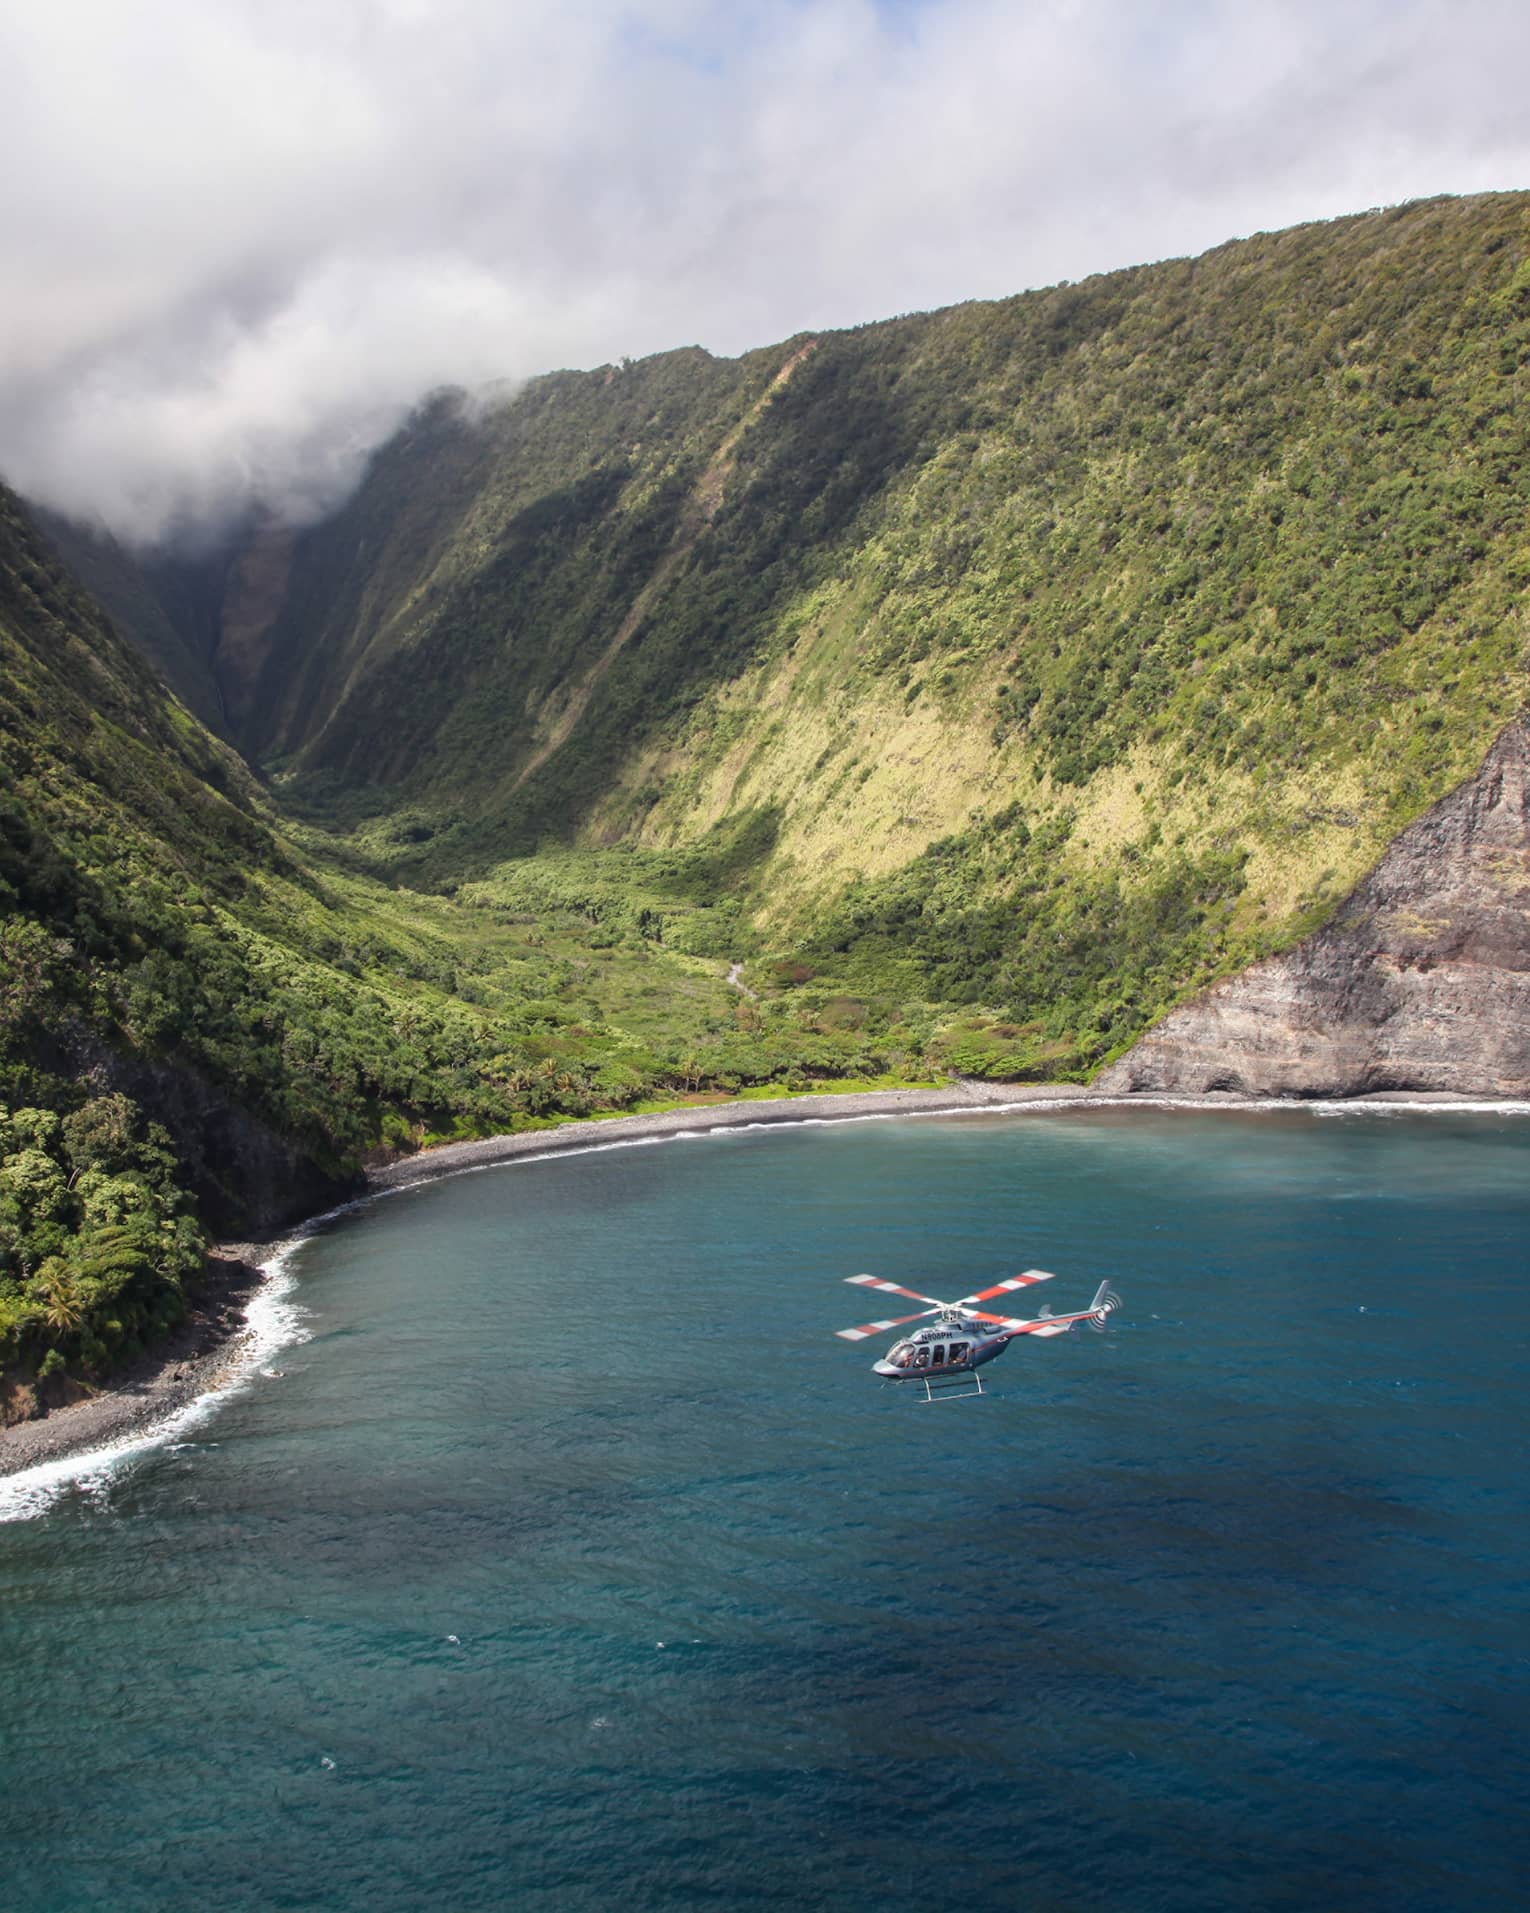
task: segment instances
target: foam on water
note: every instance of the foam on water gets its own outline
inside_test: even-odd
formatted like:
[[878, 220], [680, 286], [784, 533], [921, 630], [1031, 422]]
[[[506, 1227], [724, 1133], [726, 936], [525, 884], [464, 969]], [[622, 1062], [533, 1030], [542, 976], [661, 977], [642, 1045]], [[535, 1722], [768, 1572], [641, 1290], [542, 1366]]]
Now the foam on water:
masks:
[[1530, 1116], [1530, 1100], [1469, 1098], [1448, 1100], [1403, 1097], [1382, 1102], [1357, 1099], [1334, 1101], [1274, 1097], [1254, 1098], [1137, 1093], [1118, 1096], [1056, 1096], [978, 1103], [953, 1108], [842, 1112], [740, 1121], [563, 1149], [546, 1154], [464, 1165], [462, 1170], [442, 1169], [441, 1177], [473, 1170], [512, 1166], [516, 1162], [542, 1161], [670, 1141], [692, 1141], [803, 1128], [831, 1128], [849, 1124], [942, 1120], [963, 1118], [1128, 1110], [1219, 1113], [1236, 1118], [1250, 1114], [1279, 1113], [1332, 1117], [1401, 1114], [1479, 1114], [1493, 1116]]
[[112, 1483], [127, 1465], [153, 1450], [180, 1441], [227, 1400], [245, 1388], [268, 1360], [282, 1349], [307, 1339], [304, 1308], [294, 1298], [293, 1258], [311, 1234], [311, 1228], [278, 1244], [260, 1265], [264, 1279], [247, 1306], [245, 1327], [222, 1350], [224, 1363], [213, 1385], [154, 1423], [88, 1451], [60, 1457], [0, 1479], [0, 1523], [33, 1519], [43, 1514], [70, 1488], [90, 1497], [106, 1498]]

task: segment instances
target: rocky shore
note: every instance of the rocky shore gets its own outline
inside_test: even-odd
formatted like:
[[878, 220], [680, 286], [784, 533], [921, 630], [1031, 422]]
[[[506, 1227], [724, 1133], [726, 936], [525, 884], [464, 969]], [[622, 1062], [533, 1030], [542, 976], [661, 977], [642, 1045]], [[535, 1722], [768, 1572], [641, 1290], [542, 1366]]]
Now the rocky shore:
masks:
[[108, 1389], [53, 1407], [43, 1416], [0, 1429], [0, 1478], [81, 1452], [92, 1451], [148, 1430], [220, 1383], [237, 1358], [247, 1307], [264, 1280], [257, 1245], [226, 1245], [209, 1258], [207, 1276], [186, 1317], [160, 1349], [124, 1370]]
[[1195, 1095], [1223, 1089], [1250, 1095], [1346, 1098], [1380, 1090], [1439, 1091], [1468, 1096], [1530, 1096], [1530, 723], [1506, 726], [1479, 771], [1402, 833], [1326, 926], [1280, 956], [1254, 965], [1172, 1011], [1095, 1082], [1101, 1093]]

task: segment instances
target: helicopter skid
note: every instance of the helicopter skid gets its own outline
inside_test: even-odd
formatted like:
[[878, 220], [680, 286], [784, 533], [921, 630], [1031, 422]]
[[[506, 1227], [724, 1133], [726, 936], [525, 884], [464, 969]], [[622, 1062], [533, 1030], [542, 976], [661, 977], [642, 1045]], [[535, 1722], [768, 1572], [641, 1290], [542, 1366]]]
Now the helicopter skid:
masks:
[[926, 1405], [931, 1404], [938, 1399], [968, 1399], [982, 1396], [986, 1393], [980, 1373], [975, 1369], [962, 1373], [959, 1377], [946, 1381], [936, 1382], [924, 1375], [914, 1378], [924, 1388]]

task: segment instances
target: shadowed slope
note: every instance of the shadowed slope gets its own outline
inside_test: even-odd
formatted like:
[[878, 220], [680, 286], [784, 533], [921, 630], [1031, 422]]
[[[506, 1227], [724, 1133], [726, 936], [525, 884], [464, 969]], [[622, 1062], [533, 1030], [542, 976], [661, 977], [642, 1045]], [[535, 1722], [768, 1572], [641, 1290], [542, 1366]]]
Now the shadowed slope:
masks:
[[356, 865], [429, 886], [496, 884], [496, 867], [551, 846], [667, 858], [691, 886], [728, 845], [731, 957], [770, 946], [812, 971], [812, 1017], [917, 1013], [932, 1030], [952, 1004], [1016, 1035], [951, 1050], [1008, 1071], [1093, 1068], [1206, 981], [1288, 946], [1331, 914], [1400, 831], [1474, 770], [1523, 699], [1530, 498], [1530, 198], [1504, 194], [1424, 203], [1269, 235], [1071, 286], [825, 335], [765, 402], [802, 340], [725, 363], [697, 349], [541, 380], [482, 414], [437, 400], [382, 452], [344, 513], [296, 539], [282, 605], [262, 631], [241, 623], [246, 747], [265, 759], [292, 810], [349, 834]]

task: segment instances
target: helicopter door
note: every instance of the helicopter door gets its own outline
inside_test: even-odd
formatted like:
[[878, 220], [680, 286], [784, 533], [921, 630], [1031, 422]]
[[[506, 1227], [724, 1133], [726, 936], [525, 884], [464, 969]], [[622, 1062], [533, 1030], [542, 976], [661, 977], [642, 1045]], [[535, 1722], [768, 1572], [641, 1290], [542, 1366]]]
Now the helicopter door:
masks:
[[933, 1350], [932, 1361], [932, 1366], [939, 1366], [944, 1363], [946, 1351], [944, 1345], [936, 1345]]

